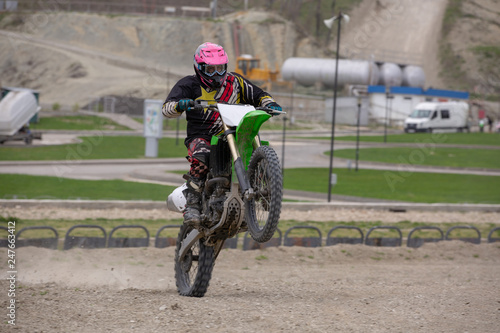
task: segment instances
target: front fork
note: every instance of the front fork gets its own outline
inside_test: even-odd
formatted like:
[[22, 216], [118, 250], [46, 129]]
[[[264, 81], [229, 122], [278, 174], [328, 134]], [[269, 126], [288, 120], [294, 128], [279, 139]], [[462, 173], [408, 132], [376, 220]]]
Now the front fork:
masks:
[[[253, 190], [250, 186], [248, 178], [246, 176], [244, 164], [236, 146], [234, 135], [224, 123], [224, 129], [227, 134], [226, 137], [235, 165], [235, 169], [239, 184], [245, 200], [251, 200], [255, 194]], [[195, 229], [193, 229], [182, 241], [179, 251], [179, 261], [182, 261], [189, 250], [194, 244], [197, 241], [201, 238], [207, 235]], [[255, 150], [261, 145], [260, 140], [257, 135], [252, 144]], [[216, 258], [222, 247], [223, 242], [216, 247], [215, 256]], [[236, 197], [237, 191], [233, 186], [231, 192]], [[211, 229], [210, 233], [219, 227], [220, 223]], [[241, 224], [243, 215], [238, 222], [238, 228]], [[227, 212], [227, 208], [225, 203], [224, 211]], [[237, 198], [240, 200], [240, 204], [243, 205], [242, 199]], [[225, 218], [221, 218], [221, 222]]]
[[[246, 200], [250, 200], [253, 198], [254, 194], [253, 190], [250, 185], [248, 178], [246, 177], [245, 168], [243, 161], [237, 149], [234, 135], [224, 123], [224, 130], [227, 134], [226, 136], [227, 140], [233, 159], [236, 173], [241, 189], [243, 195]], [[252, 144], [255, 149], [260, 146], [260, 139], [256, 136]]]

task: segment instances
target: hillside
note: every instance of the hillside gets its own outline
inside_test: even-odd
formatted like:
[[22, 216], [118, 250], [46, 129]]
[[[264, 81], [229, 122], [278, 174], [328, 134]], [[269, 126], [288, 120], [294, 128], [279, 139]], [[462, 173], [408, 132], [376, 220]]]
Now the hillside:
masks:
[[440, 55], [442, 60], [441, 75], [444, 81], [450, 88], [467, 90], [473, 93], [473, 97], [491, 99], [499, 101], [500, 91], [500, 44], [500, 2], [496, 0], [454, 0], [449, 3], [443, 22], [443, 31], [440, 51]]
[[[0, 84], [7, 86], [23, 86], [40, 90], [43, 102], [47, 104], [58, 103], [69, 107], [84, 106], [95, 96], [118, 95], [146, 98], [164, 98], [169, 88], [180, 76], [192, 73], [192, 51], [201, 43], [208, 40], [224, 45], [230, 56], [230, 69], [233, 69], [237, 52], [261, 56], [263, 64], [271, 68], [279, 68], [288, 57], [331, 57], [335, 47], [335, 40], [331, 37], [326, 49], [324, 35], [314, 36], [309, 29], [304, 29], [304, 20], [297, 24], [269, 11], [251, 10], [247, 12], [237, 12], [221, 17], [217, 20], [158, 16], [108, 15], [68, 12], [31, 13], [0, 15]], [[427, 77], [426, 85], [438, 88], [474, 91], [485, 96], [498, 94], [498, 63], [500, 39], [500, 7], [497, 0], [428, 0], [416, 1], [366, 0], [349, 10], [351, 21], [342, 30], [340, 55], [347, 58], [359, 58], [416, 63], [423, 66]], [[332, 15], [323, 10], [323, 19]], [[316, 25], [318, 20], [310, 19], [311, 25]], [[305, 11], [307, 3], [300, 2], [304, 8], [298, 8]], [[288, 16], [294, 11], [283, 11]]]

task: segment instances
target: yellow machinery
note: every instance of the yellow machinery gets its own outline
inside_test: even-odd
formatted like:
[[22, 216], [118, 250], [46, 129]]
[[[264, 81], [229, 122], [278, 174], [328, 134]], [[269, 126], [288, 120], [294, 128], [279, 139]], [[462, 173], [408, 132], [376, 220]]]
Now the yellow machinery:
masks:
[[267, 65], [264, 69], [260, 67], [260, 59], [249, 55], [240, 55], [237, 59], [235, 72], [242, 75], [250, 80], [255, 81], [273, 82], [277, 81], [278, 77], [279, 71], [273, 71], [267, 68]]

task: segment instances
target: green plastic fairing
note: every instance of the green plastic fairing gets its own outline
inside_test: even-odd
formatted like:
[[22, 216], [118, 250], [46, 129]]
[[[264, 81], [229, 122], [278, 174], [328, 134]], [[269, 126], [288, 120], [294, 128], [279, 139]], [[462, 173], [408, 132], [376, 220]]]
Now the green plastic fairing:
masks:
[[259, 110], [255, 110], [248, 113], [244, 116], [237, 127], [236, 132], [236, 136], [237, 148], [240, 153], [246, 169], [247, 167], [251, 156], [253, 152], [253, 144], [254, 140], [258, 133], [262, 124], [268, 120], [271, 116], [267, 112]]

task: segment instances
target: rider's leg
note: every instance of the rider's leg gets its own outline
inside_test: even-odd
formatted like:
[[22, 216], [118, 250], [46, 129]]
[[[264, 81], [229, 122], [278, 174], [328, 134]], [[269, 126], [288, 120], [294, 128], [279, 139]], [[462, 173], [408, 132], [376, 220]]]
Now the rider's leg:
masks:
[[189, 173], [189, 178], [187, 182], [187, 188], [185, 193], [186, 199], [186, 209], [184, 213], [184, 223], [199, 226], [201, 222], [201, 218], [200, 217], [202, 209], [202, 193], [204, 184], [208, 170], [208, 160], [210, 153], [210, 144], [206, 140], [199, 138], [195, 138], [190, 144], [188, 148], [188, 159], [191, 164], [191, 167]]

